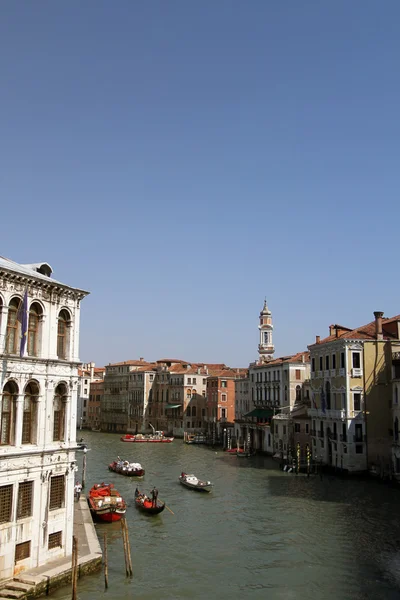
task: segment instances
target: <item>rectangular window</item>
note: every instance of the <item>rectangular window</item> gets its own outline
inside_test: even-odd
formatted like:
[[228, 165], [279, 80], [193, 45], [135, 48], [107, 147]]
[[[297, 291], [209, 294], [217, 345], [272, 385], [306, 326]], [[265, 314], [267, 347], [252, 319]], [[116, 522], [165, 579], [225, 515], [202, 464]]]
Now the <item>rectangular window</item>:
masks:
[[363, 445], [360, 444], [356, 444], [355, 450], [356, 448], [356, 454], [362, 454], [363, 452]]
[[301, 371], [300, 369], [296, 369], [295, 372], [295, 376], [296, 380], [300, 380], [301, 378]]
[[340, 368], [345, 368], [345, 354], [346, 353], [342, 352], [340, 354]]
[[65, 487], [65, 480], [64, 475], [51, 477], [50, 497], [49, 508], [51, 510], [59, 509], [64, 507]]
[[187, 383], [190, 384], [191, 384], [191, 378], [188, 378]]
[[305, 431], [307, 435], [309, 432], [309, 424], [306, 424], [305, 427]]
[[206, 385], [206, 379], [203, 379], [203, 385]]
[[283, 435], [286, 435], [286, 426], [283, 426]]
[[196, 378], [193, 378], [193, 385], [197, 384], [196, 383]]
[[361, 359], [360, 352], [353, 352], [352, 355], [352, 367], [355, 368], [361, 368]]
[[222, 388], [226, 388], [227, 386], [227, 382], [225, 381], [221, 381], [221, 386]]
[[33, 502], [33, 481], [26, 482], [19, 483], [18, 491], [17, 514], [17, 519], [25, 518], [32, 516]]
[[319, 359], [319, 370], [322, 371], [323, 369], [323, 359], [322, 355]]
[[336, 369], [336, 354], [333, 354], [332, 357], [332, 369]]
[[0, 486], [0, 523], [5, 523], [11, 521], [12, 511], [13, 485]]
[[355, 424], [355, 442], [362, 442], [362, 426], [361, 424], [357, 424], [356, 426]]
[[300, 433], [300, 423], [295, 423], [295, 433]]
[[315, 358], [312, 358], [311, 365], [311, 371], [314, 372], [315, 372]]
[[50, 534], [48, 537], [48, 549], [56, 548], [58, 547], [62, 547], [62, 533], [61, 531]]
[[354, 393], [353, 395], [354, 407], [354, 411], [360, 411], [361, 409], [361, 393]]
[[330, 356], [328, 355], [326, 355], [325, 360], [325, 370], [329, 370], [330, 368]]
[[226, 402], [227, 401], [227, 397], [226, 394], [222, 394], [221, 396], [221, 400], [222, 402]]
[[221, 418], [226, 418], [226, 410], [225, 408], [221, 408]]
[[15, 549], [15, 563], [30, 557], [30, 547], [31, 541], [27, 541], [19, 544], [16, 544]]

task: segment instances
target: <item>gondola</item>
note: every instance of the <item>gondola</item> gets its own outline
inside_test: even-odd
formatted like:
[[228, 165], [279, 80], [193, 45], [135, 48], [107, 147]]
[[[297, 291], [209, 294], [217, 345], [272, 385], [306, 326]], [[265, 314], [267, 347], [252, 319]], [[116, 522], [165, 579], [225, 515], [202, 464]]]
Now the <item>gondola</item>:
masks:
[[211, 492], [213, 484], [209, 481], [203, 481], [198, 479], [195, 475], [182, 472], [179, 478], [179, 482], [186, 487], [200, 492]]
[[153, 506], [152, 500], [145, 495], [147, 494], [141, 493], [136, 487], [135, 494], [135, 501], [136, 507], [147, 514], [151, 515], [155, 515], [161, 513], [165, 507], [165, 503], [162, 503], [157, 500], [156, 502], [156, 506]]

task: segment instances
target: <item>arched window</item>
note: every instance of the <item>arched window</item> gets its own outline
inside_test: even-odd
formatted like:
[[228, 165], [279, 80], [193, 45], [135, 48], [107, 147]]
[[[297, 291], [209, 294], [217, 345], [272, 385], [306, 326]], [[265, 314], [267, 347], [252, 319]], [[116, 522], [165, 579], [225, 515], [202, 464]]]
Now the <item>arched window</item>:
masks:
[[19, 338], [20, 332], [20, 324], [17, 318], [18, 311], [21, 301], [21, 300], [17, 298], [13, 298], [10, 302], [8, 309], [7, 331], [6, 334], [6, 352], [10, 354], [16, 354], [17, 352]]
[[196, 417], [196, 406], [193, 406], [192, 409], [192, 417]]
[[188, 389], [186, 395], [187, 393], [187, 399], [191, 399], [192, 395], [192, 393], [190, 389]]
[[53, 416], [54, 414], [53, 429], [53, 441], [64, 441], [65, 435], [65, 418], [66, 408], [67, 392], [65, 384], [59, 384], [55, 390], [54, 403], [53, 408], [54, 406]]
[[42, 309], [40, 305], [35, 301], [31, 306], [29, 311], [28, 330], [28, 338], [27, 343], [29, 356], [39, 356], [40, 352], [39, 343], [40, 345], [39, 334], [40, 322], [42, 314]]
[[397, 441], [399, 440], [399, 422], [398, 417], [396, 417], [394, 423], [394, 440]]
[[58, 320], [57, 343], [57, 355], [59, 359], [65, 359], [68, 357], [69, 335], [69, 330], [71, 325], [71, 321], [70, 316], [67, 310], [63, 310], [59, 313]]
[[22, 430], [22, 444], [33, 444], [37, 443], [37, 413], [39, 389], [35, 382], [31, 382], [25, 387], [23, 421]]
[[189, 405], [186, 410], [186, 414], [188, 417], [191, 416], [191, 408]]
[[301, 387], [302, 386], [298, 385], [296, 387], [296, 401], [300, 401], [301, 399]]
[[0, 435], [0, 445], [11, 445], [15, 443], [15, 426], [16, 398], [18, 394], [18, 390], [17, 385], [13, 382], [9, 382], [4, 386], [1, 401], [1, 412]]

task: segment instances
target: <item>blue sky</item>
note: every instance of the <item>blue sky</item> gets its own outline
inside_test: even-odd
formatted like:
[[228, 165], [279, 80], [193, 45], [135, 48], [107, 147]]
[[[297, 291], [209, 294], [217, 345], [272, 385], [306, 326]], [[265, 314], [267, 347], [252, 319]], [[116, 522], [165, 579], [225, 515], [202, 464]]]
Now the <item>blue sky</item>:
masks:
[[142, 356], [151, 361], [165, 356], [244, 367], [257, 356], [259, 312], [265, 295], [273, 314], [276, 355], [301, 351], [319, 335], [326, 335], [331, 322], [355, 327], [373, 319], [373, 310], [384, 310], [387, 317], [400, 313], [400, 284], [398, 274], [400, 99], [400, 2], [359, 0], [273, 2], [268, 0], [188, 2], [184, 0], [39, 2], [3, 0], [0, 9], [0, 129], [1, 255], [23, 263], [44, 260], [52, 265], [56, 279], [92, 292], [81, 306], [81, 359], [102, 364]]

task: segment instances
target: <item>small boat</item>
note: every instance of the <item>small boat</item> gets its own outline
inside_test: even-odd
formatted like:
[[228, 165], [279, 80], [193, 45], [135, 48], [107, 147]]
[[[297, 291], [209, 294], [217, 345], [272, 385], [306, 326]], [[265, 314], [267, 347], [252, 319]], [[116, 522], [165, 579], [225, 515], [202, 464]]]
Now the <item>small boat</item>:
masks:
[[162, 512], [165, 507], [165, 503], [159, 502], [157, 498], [156, 503], [154, 507], [152, 500], [145, 494], [141, 492], [136, 488], [135, 493], [135, 503], [136, 507], [147, 514], [152, 515], [158, 514]]
[[239, 458], [247, 458], [255, 455], [255, 452], [247, 450], [240, 449], [240, 450], [238, 449], [236, 456]]
[[206, 444], [207, 440], [207, 439], [206, 435], [202, 434], [187, 434], [186, 439], [184, 440], [186, 444]]
[[145, 471], [140, 463], [130, 462], [125, 460], [121, 460], [118, 456], [118, 461], [114, 461], [108, 466], [109, 470], [126, 476], [142, 477], [145, 473]]
[[174, 438], [172, 437], [165, 437], [163, 432], [156, 431], [155, 434], [143, 435], [145, 434], [127, 434], [121, 437], [121, 441], [125, 442], [142, 443], [169, 443], [173, 442]]
[[202, 492], [211, 492], [213, 484], [209, 481], [203, 481], [198, 479], [195, 475], [182, 472], [179, 478], [179, 482], [186, 487]]
[[107, 522], [119, 521], [124, 515], [126, 511], [126, 504], [113, 484], [108, 484], [102, 483], [100, 484], [95, 484], [90, 490], [87, 499], [92, 516], [97, 520]]

